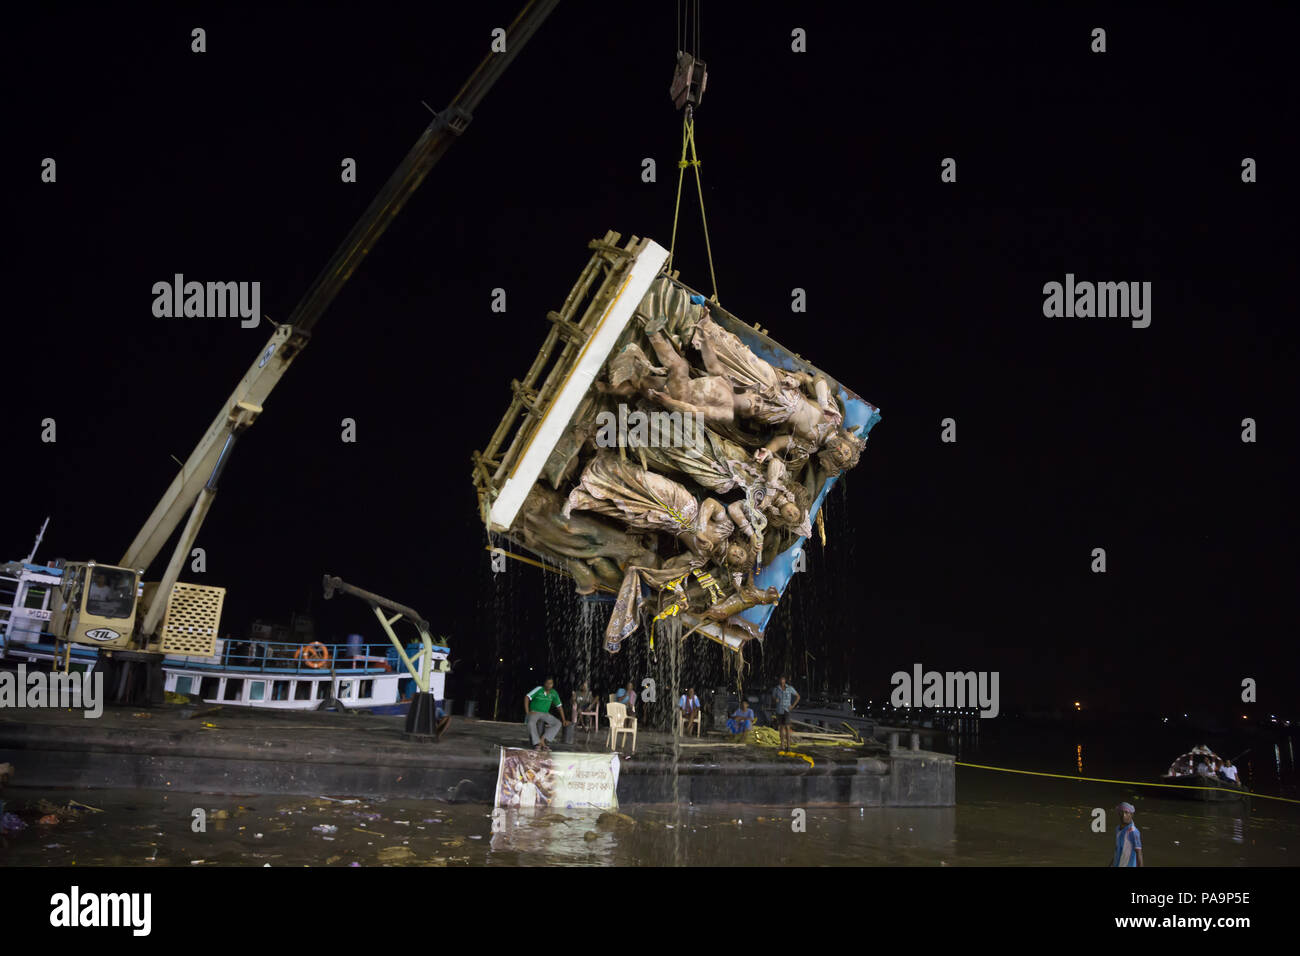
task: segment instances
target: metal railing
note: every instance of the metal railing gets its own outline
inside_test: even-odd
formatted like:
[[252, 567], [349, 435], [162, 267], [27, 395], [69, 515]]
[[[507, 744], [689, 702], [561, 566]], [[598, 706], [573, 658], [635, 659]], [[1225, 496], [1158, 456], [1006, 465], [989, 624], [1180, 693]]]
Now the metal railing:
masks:
[[[233, 669], [253, 673], [320, 675], [334, 673], [369, 675], [389, 673], [397, 670], [398, 656], [390, 644], [370, 644], [362, 645], [313, 643], [309, 644], [231, 640], [227, 639], [222, 644], [217, 662], [180, 656], [186, 667], [197, 669]], [[324, 647], [324, 655], [318, 652]]]

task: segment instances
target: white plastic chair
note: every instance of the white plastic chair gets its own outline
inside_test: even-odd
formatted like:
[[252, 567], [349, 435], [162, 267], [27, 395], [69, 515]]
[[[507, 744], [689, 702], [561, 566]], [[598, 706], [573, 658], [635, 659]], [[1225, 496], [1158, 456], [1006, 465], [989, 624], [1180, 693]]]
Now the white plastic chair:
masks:
[[697, 738], [700, 736], [702, 725], [701, 715], [703, 711], [696, 709], [687, 725], [683, 712], [680, 707], [677, 710], [678, 735], [689, 735], [693, 729]]
[[610, 726], [609, 744], [611, 751], [616, 750], [619, 735], [632, 734], [632, 748], [631, 752], [635, 752], [637, 729], [637, 718], [627, 716], [626, 705], [611, 702], [606, 705], [608, 719]]

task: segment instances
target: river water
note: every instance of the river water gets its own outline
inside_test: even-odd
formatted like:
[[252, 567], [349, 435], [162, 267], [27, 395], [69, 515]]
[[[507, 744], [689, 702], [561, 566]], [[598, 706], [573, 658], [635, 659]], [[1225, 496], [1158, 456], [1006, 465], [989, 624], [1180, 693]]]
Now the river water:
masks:
[[[5, 791], [6, 807], [32, 823], [4, 840], [0, 860], [4, 865], [275, 866], [683, 865], [1104, 866], [1113, 852], [1114, 804], [1123, 798], [1135, 802], [1147, 866], [1290, 866], [1300, 857], [1300, 805], [1256, 799], [1236, 804], [1205, 804], [1144, 794], [1127, 785], [1026, 776], [958, 767], [956, 807], [937, 809], [796, 808], [743, 805], [628, 807], [623, 819], [582, 811], [494, 811], [489, 806], [400, 799], [250, 795], [234, 797], [148, 791]], [[1118, 756], [1142, 749], [1076, 735], [1064, 740], [1022, 735], [995, 739], [934, 741], [968, 762], [1117, 779], [1142, 779], [1135, 761]], [[1280, 746], [1258, 745], [1243, 763], [1256, 790], [1296, 797], [1295, 768], [1284, 737]], [[65, 808], [72, 802], [86, 805], [56, 822], [35, 823], [43, 809]], [[1107, 811], [1103, 833], [1092, 828], [1096, 808]]]

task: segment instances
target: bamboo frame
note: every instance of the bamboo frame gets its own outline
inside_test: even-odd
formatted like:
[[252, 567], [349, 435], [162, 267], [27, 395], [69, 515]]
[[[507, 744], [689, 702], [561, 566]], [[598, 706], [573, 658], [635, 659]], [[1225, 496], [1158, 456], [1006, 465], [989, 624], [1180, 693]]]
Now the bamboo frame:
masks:
[[559, 310], [546, 314], [551, 326], [536, 357], [524, 377], [511, 382], [512, 400], [483, 452], [472, 453], [473, 480], [477, 490], [481, 515], [486, 523], [493, 503], [505, 480], [510, 475], [560, 390], [574, 358], [580, 353], [620, 287], [633, 261], [648, 241], [633, 236], [620, 248], [620, 233], [608, 230], [603, 238], [590, 241], [587, 246], [593, 253]]

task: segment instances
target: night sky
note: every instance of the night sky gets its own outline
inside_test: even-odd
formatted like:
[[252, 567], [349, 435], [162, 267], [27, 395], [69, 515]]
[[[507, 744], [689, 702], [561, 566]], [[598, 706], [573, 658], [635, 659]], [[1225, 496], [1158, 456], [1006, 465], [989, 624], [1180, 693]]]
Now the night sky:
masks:
[[[1300, 716], [1296, 536], [1296, 90], [1291, 19], [1280, 13], [942, 12], [850, 14], [848, 5], [706, 4], [700, 52], [711, 72], [696, 130], [721, 304], [844, 382], [883, 412], [860, 463], [827, 503], [827, 550], [815, 543], [753, 661], [752, 684], [781, 670], [881, 700], [896, 669], [999, 670], [1003, 709], [1087, 703], [1091, 709], [1231, 711], [1245, 676], [1259, 680], [1258, 710]], [[151, 286], [178, 273], [202, 281], [261, 281], [263, 313], [281, 322], [432, 117], [454, 94], [519, 7], [512, 2], [282, 12], [207, 4], [188, 12], [25, 11], [11, 34], [7, 167], [12, 268], [4, 335], [0, 553], [21, 558], [46, 514], [52, 523], [37, 557], [116, 562], [191, 448], [272, 331], [230, 319], [155, 319]], [[563, 3], [484, 100], [474, 119], [342, 291], [234, 454], [201, 537], [208, 573], [181, 577], [229, 588], [222, 630], [241, 635], [252, 620], [311, 610], [324, 640], [381, 636], [359, 601], [320, 599], [324, 572], [418, 608], [451, 643], [459, 665], [448, 694], [489, 700], [555, 668], [564, 687], [588, 665], [601, 690], [643, 673], [644, 635], [611, 660], [595, 642], [602, 620], [568, 641], [580, 618], [565, 584], [521, 563], [492, 576], [470, 475], [470, 452], [484, 447], [588, 254], [585, 243], [611, 229], [669, 244], [682, 120], [667, 96], [676, 50], [673, 4]], [[1076, 279], [1153, 283], [1149, 329], [1118, 318], [1045, 318], [1043, 283]], [[693, 192], [684, 197], [677, 263], [687, 284], [712, 292]], [[686, 651], [699, 687], [721, 683], [720, 649], [701, 640]], [[357, 159], [359, 183], [340, 183], [341, 158]], [[792, 288], [807, 290], [808, 313], [791, 314]], [[207, 53], [189, 52], [193, 27], [207, 30]], [[45, 156], [57, 159], [57, 184], [39, 181]], [[357, 420], [358, 443], [340, 441], [342, 418]], [[944, 157], [957, 159], [957, 183], [939, 181]], [[1258, 183], [1242, 183], [1242, 158], [1258, 161]], [[808, 53], [790, 52], [793, 28], [806, 29]], [[57, 443], [41, 443], [42, 418], [57, 420]], [[507, 290], [507, 313], [490, 311], [492, 288]], [[1089, 52], [1096, 26], [1107, 29], [1107, 53]], [[641, 182], [642, 158], [657, 160], [658, 182]], [[957, 419], [957, 443], [939, 441], [945, 417]], [[1095, 547], [1106, 549], [1107, 573], [1090, 572]], [[1257, 442], [1240, 440], [1245, 417], [1257, 421]]]

